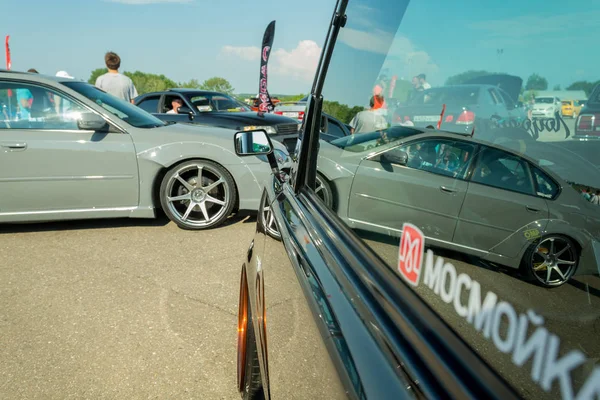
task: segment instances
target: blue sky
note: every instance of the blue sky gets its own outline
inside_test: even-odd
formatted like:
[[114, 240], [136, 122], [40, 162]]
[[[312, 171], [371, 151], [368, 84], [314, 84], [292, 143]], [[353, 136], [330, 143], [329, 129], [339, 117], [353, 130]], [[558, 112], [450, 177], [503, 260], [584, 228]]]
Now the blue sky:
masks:
[[[272, 19], [277, 21], [273, 55], [269, 88], [272, 93], [296, 93], [309, 91], [312, 83], [308, 69], [314, 70], [315, 58], [314, 53], [322, 48], [335, 0], [303, 0], [301, 7], [299, 2], [267, 0], [256, 1], [244, 0], [217, 1], [205, 0], [123, 0], [119, 1], [97, 0], [31, 0], [26, 2], [13, 0], [0, 0], [0, 35], [11, 35], [12, 70], [26, 70], [33, 67], [43, 73], [52, 74], [64, 69], [77, 78], [88, 79], [91, 70], [104, 66], [103, 55], [108, 50], [116, 51], [122, 58], [122, 70], [138, 70], [165, 75], [176, 81], [195, 79], [202, 80], [215, 76], [221, 76], [229, 80], [238, 92], [253, 92], [258, 90], [259, 61], [249, 48], [260, 46], [265, 28]], [[4, 51], [2, 51], [2, 65], [4, 68]], [[130, 4], [126, 3], [155, 3], [151, 4]], [[229, 45], [229, 52], [222, 50]]]
[[[78, 78], [87, 79], [91, 70], [103, 66], [103, 53], [113, 49], [123, 57], [122, 69], [164, 74], [177, 81], [221, 76], [229, 80], [238, 92], [255, 92], [258, 85], [259, 47], [265, 27], [272, 19], [277, 21], [274, 48], [271, 58], [269, 89], [271, 93], [306, 93], [311, 86], [315, 68], [336, 0], [260, 0], [235, 0], [223, 1], [199, 0], [127, 0], [31, 1], [0, 0], [0, 35], [10, 34], [14, 69], [37, 68], [40, 72], [52, 74], [64, 69]], [[600, 0], [579, 0], [576, 7], [570, 7], [562, 0], [504, 0], [500, 2], [465, 0], [459, 2], [435, 0], [410, 1], [407, 6], [407, 0], [351, 0], [348, 24], [340, 39], [339, 48], [348, 50], [341, 56], [338, 70], [331, 72], [329, 86], [362, 88], [366, 76], [376, 75], [384, 62], [390, 73], [406, 79], [425, 71], [431, 84], [440, 85], [451, 75], [470, 69], [478, 69], [515, 74], [525, 79], [535, 71], [548, 79], [550, 89], [555, 85], [567, 86], [575, 80], [599, 80], [600, 53], [596, 51], [600, 28]], [[404, 9], [406, 13], [397, 33], [399, 19]], [[502, 55], [496, 54], [499, 47], [504, 50]], [[385, 57], [391, 42], [390, 54]]]

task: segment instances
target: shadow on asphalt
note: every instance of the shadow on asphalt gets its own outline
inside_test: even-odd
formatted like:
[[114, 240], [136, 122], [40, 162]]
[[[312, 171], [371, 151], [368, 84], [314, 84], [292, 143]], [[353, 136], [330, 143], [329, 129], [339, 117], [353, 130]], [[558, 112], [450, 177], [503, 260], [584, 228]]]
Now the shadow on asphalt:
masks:
[[[75, 220], [63, 221], [0, 224], [0, 234], [58, 231], [69, 230], [111, 229], [125, 227], [163, 227], [172, 222], [163, 214], [159, 214], [158, 218], [152, 219], [122, 218], [114, 219]], [[224, 223], [217, 227], [211, 229], [217, 229], [239, 223], [256, 223], [256, 216], [247, 214], [241, 215], [231, 215]]]

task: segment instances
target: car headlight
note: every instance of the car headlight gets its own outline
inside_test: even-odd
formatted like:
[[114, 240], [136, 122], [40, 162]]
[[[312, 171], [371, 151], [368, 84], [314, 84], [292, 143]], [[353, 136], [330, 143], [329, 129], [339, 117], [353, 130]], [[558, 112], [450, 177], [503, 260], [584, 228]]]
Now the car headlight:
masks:
[[265, 130], [267, 134], [276, 134], [277, 132], [274, 126], [244, 126], [243, 129], [244, 131], [261, 130]]

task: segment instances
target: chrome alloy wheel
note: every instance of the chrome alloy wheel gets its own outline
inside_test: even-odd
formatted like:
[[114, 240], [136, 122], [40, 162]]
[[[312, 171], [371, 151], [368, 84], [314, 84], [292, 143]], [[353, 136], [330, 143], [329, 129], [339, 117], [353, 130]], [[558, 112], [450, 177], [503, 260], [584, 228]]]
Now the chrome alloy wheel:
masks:
[[572, 241], [567, 238], [560, 236], [549, 236], [540, 241], [531, 254], [531, 258], [529, 263], [533, 277], [535, 277], [539, 283], [547, 287], [559, 286], [568, 281], [575, 271], [579, 259], [577, 250]]
[[228, 180], [223, 175], [222, 171], [210, 164], [197, 162], [185, 164], [170, 176], [166, 185], [165, 198], [170, 214], [182, 224], [186, 226], [200, 228], [212, 225], [223, 218], [224, 214], [228, 212], [229, 207], [231, 190]]

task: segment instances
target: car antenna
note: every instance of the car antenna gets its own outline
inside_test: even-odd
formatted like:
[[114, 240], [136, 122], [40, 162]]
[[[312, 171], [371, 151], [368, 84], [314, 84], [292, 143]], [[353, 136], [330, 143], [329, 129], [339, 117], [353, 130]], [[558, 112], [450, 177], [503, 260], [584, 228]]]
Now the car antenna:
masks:
[[437, 125], [437, 129], [438, 131], [441, 127], [442, 122], [444, 114], [445, 114], [446, 106], [446, 104], [443, 104], [442, 109], [440, 116], [440, 118]]

